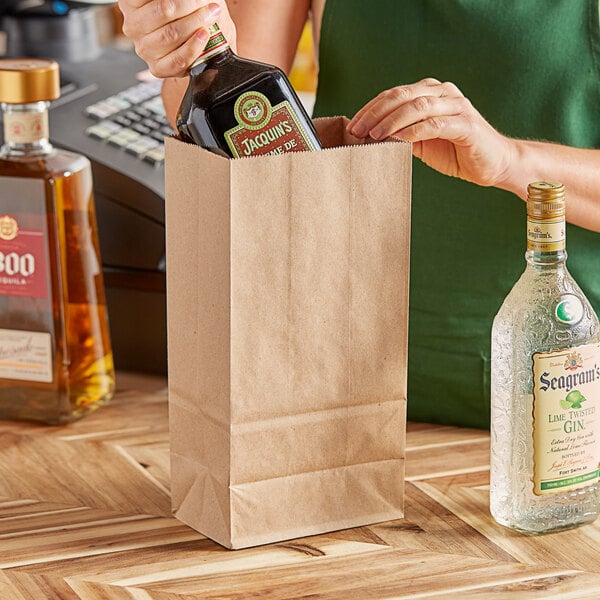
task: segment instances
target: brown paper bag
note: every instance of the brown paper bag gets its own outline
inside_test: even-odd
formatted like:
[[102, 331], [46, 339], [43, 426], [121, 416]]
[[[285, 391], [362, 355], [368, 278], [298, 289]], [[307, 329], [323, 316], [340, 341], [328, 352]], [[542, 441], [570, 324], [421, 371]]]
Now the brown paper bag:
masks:
[[403, 517], [411, 147], [402, 142], [347, 146], [360, 141], [346, 135], [342, 118], [315, 120], [324, 145], [336, 148], [313, 152], [229, 160], [175, 139], [167, 139], [166, 174], [169, 389], [173, 507], [176, 517], [226, 547], [239, 548]]

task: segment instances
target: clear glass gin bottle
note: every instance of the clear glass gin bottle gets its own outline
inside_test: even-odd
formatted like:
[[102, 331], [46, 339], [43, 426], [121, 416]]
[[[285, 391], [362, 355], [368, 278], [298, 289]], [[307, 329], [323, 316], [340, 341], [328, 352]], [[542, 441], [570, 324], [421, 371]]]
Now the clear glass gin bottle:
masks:
[[95, 216], [90, 163], [84, 156], [52, 147], [48, 138], [48, 103], [60, 94], [57, 62], [38, 59], [0, 59], [0, 98], [4, 127], [4, 144], [0, 150], [0, 418], [33, 420], [53, 424], [65, 423], [76, 419], [107, 402], [113, 394], [114, 374]]
[[566, 268], [565, 231], [565, 192], [563, 184], [543, 181], [528, 185], [526, 269], [506, 298], [494, 320], [492, 331], [490, 511], [495, 520], [501, 524], [524, 532], [536, 534], [566, 529], [593, 521], [597, 517], [600, 506], [598, 483], [600, 451], [600, 327], [598, 318], [585, 296]]

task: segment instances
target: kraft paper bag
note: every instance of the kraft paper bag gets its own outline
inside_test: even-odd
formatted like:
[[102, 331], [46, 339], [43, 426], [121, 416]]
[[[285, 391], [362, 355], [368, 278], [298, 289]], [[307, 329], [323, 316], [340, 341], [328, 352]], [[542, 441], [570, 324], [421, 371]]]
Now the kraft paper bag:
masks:
[[241, 548], [403, 517], [411, 162], [411, 144], [396, 141], [365, 145], [345, 133], [345, 118], [315, 120], [326, 150], [230, 160], [173, 138], [167, 139], [166, 158], [169, 395], [173, 511], [178, 519], [228, 548]]

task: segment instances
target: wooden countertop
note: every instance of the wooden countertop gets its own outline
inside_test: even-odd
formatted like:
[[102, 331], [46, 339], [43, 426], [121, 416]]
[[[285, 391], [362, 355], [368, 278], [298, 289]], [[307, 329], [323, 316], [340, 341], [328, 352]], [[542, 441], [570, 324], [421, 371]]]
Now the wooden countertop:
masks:
[[600, 598], [600, 522], [576, 530], [537, 537], [524, 536], [493, 524], [488, 512], [488, 433], [483, 431], [419, 424], [408, 424], [406, 517], [401, 520], [239, 551], [225, 550], [170, 516], [166, 380], [120, 373], [118, 394], [112, 404], [76, 423], [61, 429], [0, 421], [0, 599], [171, 600], [196, 599], [346, 599], [425, 598], [493, 599], [514, 598]]

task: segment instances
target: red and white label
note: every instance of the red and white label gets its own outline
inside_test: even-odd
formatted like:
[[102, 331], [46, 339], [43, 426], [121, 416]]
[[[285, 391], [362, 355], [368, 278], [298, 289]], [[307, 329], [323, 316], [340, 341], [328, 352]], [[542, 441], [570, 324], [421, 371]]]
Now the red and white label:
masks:
[[309, 150], [316, 150], [308, 137], [289, 102], [284, 101], [273, 107], [268, 98], [258, 91], [250, 91], [239, 96], [234, 107], [234, 115], [238, 123], [237, 126], [225, 132], [224, 136], [234, 158], [262, 155], [270, 155]]
[[48, 292], [45, 258], [46, 254], [46, 243], [44, 231], [32, 229], [23, 229], [18, 226], [18, 221], [13, 215], [0, 215], [0, 295], [21, 296], [35, 298], [48, 298]]

